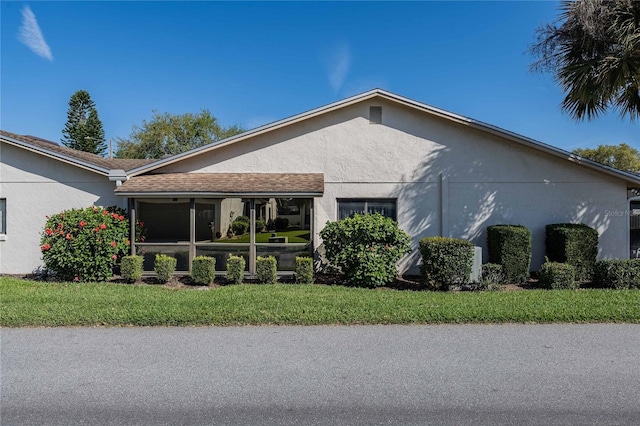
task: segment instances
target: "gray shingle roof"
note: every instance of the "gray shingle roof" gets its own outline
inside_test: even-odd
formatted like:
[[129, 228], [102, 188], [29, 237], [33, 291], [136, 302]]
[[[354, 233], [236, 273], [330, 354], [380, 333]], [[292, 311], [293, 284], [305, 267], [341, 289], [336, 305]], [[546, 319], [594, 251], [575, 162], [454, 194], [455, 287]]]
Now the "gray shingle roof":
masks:
[[237, 194], [280, 193], [292, 194], [296, 193], [305, 194], [322, 194], [324, 190], [324, 177], [322, 173], [303, 174], [263, 173], [169, 173], [165, 174], [145, 175], [133, 177], [114, 190], [116, 194], [155, 193], [222, 193]]
[[73, 149], [59, 145], [55, 142], [29, 135], [22, 135], [0, 130], [0, 136], [13, 139], [31, 146], [40, 151], [47, 151], [85, 163], [106, 169], [121, 169], [127, 171], [152, 163], [157, 160], [143, 159], [112, 159], [106, 158], [90, 153]]

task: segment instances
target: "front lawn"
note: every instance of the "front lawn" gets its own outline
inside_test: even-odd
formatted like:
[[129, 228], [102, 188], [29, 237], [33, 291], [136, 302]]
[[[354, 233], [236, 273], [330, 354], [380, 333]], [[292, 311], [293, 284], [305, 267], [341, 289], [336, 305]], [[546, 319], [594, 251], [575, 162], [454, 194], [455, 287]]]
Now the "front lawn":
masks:
[[[288, 243], [308, 243], [310, 238], [310, 230], [291, 230], [276, 232], [277, 237], [288, 237]], [[250, 243], [250, 235], [249, 233], [226, 240], [218, 240], [215, 242], [234, 243]], [[256, 233], [256, 243], [268, 243], [269, 239], [272, 235], [272, 232], [263, 232], [261, 233]]]
[[239, 285], [194, 289], [173, 289], [149, 285], [53, 283], [29, 281], [8, 277], [0, 277], [0, 326], [103, 326], [242, 325], [395, 324], [464, 323], [632, 322], [640, 323], [640, 291], [601, 289], [544, 291], [540, 290], [491, 292], [456, 292], [402, 291], [385, 289], [373, 290], [338, 286], [281, 284], [273, 285]]

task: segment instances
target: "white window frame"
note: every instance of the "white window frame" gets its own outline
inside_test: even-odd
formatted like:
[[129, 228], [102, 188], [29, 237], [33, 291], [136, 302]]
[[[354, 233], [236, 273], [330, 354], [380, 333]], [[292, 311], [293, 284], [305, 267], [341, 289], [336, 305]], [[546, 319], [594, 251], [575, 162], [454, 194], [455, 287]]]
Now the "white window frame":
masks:
[[398, 211], [398, 207], [397, 198], [375, 197], [360, 197], [356, 198], [337, 198], [336, 203], [336, 216], [337, 220], [340, 220], [340, 202], [364, 202], [364, 211], [368, 213], [368, 203], [385, 202], [393, 202], [395, 207], [395, 217], [390, 218], [397, 222]]

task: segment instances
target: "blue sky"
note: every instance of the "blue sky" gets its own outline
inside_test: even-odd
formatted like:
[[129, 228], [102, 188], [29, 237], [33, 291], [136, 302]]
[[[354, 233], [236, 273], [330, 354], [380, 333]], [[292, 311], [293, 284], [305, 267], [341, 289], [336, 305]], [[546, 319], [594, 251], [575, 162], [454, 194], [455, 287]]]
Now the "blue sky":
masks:
[[[557, 17], [559, 2], [64, 2], [41, 2], [1, 1], [0, 126], [3, 130], [60, 141], [70, 96], [80, 88], [89, 91], [103, 123], [107, 139], [128, 136], [133, 125], [151, 117], [152, 111], [182, 113], [208, 109], [225, 125], [238, 124], [248, 129], [296, 114], [378, 87], [452, 112], [474, 118], [567, 150], [625, 142], [640, 149], [640, 123], [622, 119], [615, 112], [591, 122], [575, 122], [558, 108], [563, 94], [550, 75], [530, 74], [528, 48], [534, 41], [534, 28]], [[30, 41], [20, 34], [25, 25], [32, 30]]]

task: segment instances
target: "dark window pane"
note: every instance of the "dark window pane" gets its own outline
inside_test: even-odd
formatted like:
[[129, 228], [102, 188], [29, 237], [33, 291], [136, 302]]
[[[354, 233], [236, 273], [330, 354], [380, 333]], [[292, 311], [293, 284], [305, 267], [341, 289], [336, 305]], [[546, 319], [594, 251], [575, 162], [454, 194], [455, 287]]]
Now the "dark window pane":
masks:
[[226, 262], [230, 255], [241, 256], [245, 258], [245, 271], [248, 271], [249, 267], [249, 244], [230, 244], [226, 245], [220, 244], [214, 245], [196, 246], [196, 256], [207, 256], [216, 258], [215, 271], [226, 271]]
[[310, 245], [306, 245], [306, 246], [298, 244], [295, 245], [291, 244], [284, 245], [280, 244], [259, 244], [256, 246], [257, 256], [274, 256], [277, 261], [277, 271], [295, 271], [295, 258], [299, 256], [306, 256], [308, 257], [312, 255]]
[[351, 216], [356, 213], [362, 214], [366, 213], [365, 206], [365, 202], [363, 201], [343, 200], [338, 202], [338, 208], [339, 210], [338, 219], [343, 219]]
[[374, 213], [379, 213], [386, 217], [396, 220], [396, 205], [395, 200], [372, 200], [367, 203], [367, 213], [373, 214]]
[[343, 219], [357, 213], [362, 214], [367, 214], [379, 213], [386, 217], [389, 217], [396, 221], [396, 199], [343, 199], [338, 201], [338, 219]]
[[195, 206], [195, 223], [196, 241], [201, 242], [207, 242], [214, 241], [222, 236], [220, 229], [216, 225], [215, 217], [216, 205], [220, 203], [220, 201], [215, 199], [196, 199]]
[[146, 242], [178, 242], [190, 240], [189, 226], [189, 214], [190, 208], [188, 199], [160, 199], [156, 200], [142, 200], [138, 202], [137, 217], [138, 221], [142, 221], [146, 230]]
[[188, 271], [189, 267], [189, 246], [161, 245], [148, 245], [136, 245], [136, 254], [142, 256], [143, 256], [143, 271], [154, 271], [155, 256], [158, 254], [164, 254], [177, 259], [176, 271]]

